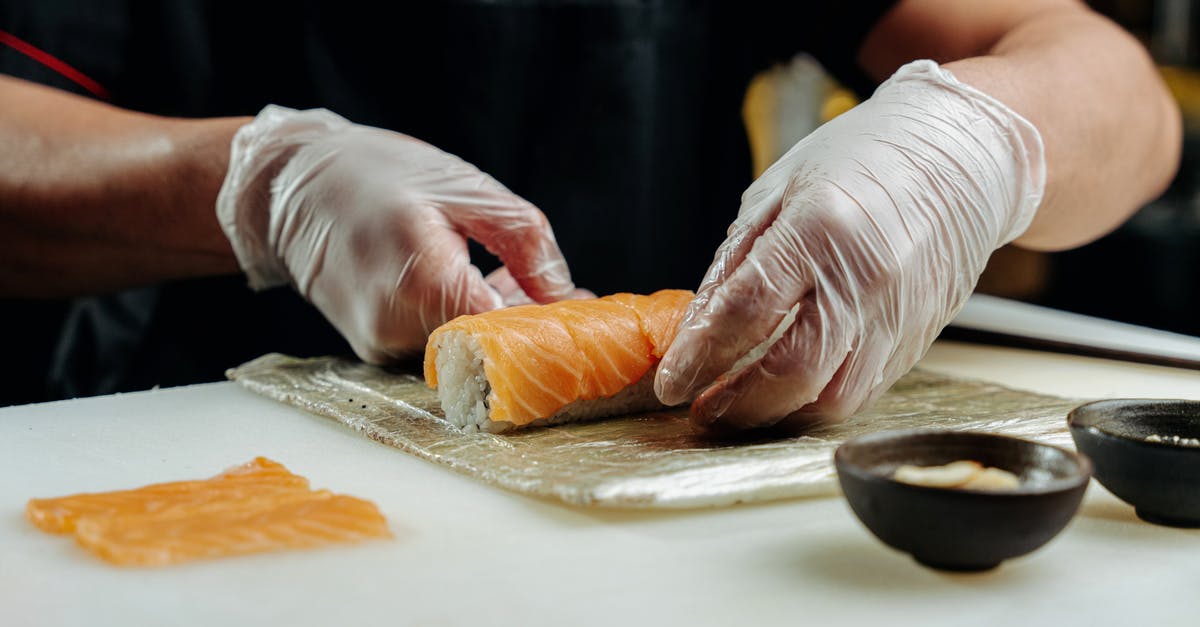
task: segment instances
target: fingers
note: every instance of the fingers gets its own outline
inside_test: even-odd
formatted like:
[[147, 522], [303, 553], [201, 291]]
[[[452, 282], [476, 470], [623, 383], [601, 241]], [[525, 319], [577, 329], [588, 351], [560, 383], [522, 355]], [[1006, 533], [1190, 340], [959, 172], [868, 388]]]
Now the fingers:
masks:
[[485, 280], [500, 296], [505, 307], [535, 303], [532, 299], [522, 290], [505, 265], [486, 275]]
[[[900, 346], [896, 330], [882, 320], [861, 321], [837, 328], [837, 322], [851, 319], [847, 311], [829, 316], [806, 316], [792, 329], [799, 334], [793, 344], [774, 347], [762, 364], [756, 364], [725, 383], [705, 392], [692, 407], [694, 424], [710, 431], [770, 427], [786, 432], [798, 432], [816, 425], [839, 422], [874, 402], [920, 357], [907, 356]], [[773, 363], [767, 360], [776, 357], [781, 361]], [[798, 329], [797, 325], [807, 325], [807, 329]], [[823, 332], [829, 337], [817, 338]]]
[[[485, 281], [500, 294], [505, 306], [511, 306], [535, 303], [521, 288], [517, 283], [506, 266], [501, 266], [486, 276]], [[567, 298], [573, 300], [596, 298], [595, 294], [589, 290], [581, 288], [575, 288]]]
[[[437, 228], [425, 233], [426, 242], [404, 267], [397, 280], [395, 289], [392, 293], [394, 301], [402, 298], [417, 315], [421, 332], [426, 336], [440, 325], [460, 315], [480, 313], [504, 306], [503, 295], [485, 280], [478, 268], [471, 264], [466, 244], [459, 233], [449, 228]], [[397, 307], [407, 306], [398, 302]]]
[[722, 246], [700, 290], [681, 323], [678, 334], [665, 355], [656, 375], [655, 390], [660, 400], [667, 404], [685, 402], [722, 375], [729, 372], [742, 357], [765, 341], [792, 309], [815, 284], [803, 243], [789, 220], [775, 219], [773, 210], [763, 209], [744, 222], [740, 220], [730, 229], [730, 236]]
[[871, 337], [861, 341], [846, 359], [815, 401], [784, 417], [779, 423], [780, 428], [790, 431], [799, 431], [820, 424], [840, 422], [870, 404], [893, 384], [900, 374], [891, 375], [896, 369], [888, 368], [894, 348], [894, 339], [889, 337]]
[[[371, 306], [350, 308], [334, 318], [359, 357], [370, 363], [382, 363], [422, 350], [430, 331], [460, 315], [484, 312], [503, 306], [502, 296], [485, 281], [480, 271], [470, 263], [466, 241], [436, 210], [430, 209], [409, 218], [385, 239], [389, 246], [371, 245], [374, 235], [357, 238], [335, 249], [353, 255], [354, 261], [345, 265], [361, 268], [375, 268], [374, 272], [358, 272], [354, 281], [347, 281], [341, 276], [321, 277], [327, 283], [314, 294], [314, 302], [327, 308], [340, 310], [339, 304], [363, 301]], [[397, 255], [393, 243], [408, 254]], [[417, 222], [421, 228], [410, 228]]]
[[544, 303], [571, 297], [574, 287], [567, 264], [559, 248], [547, 218], [532, 204], [509, 191], [493, 179], [464, 163], [471, 171], [458, 174], [471, 179], [456, 181], [456, 192], [433, 198], [442, 207], [452, 225], [469, 237], [481, 243], [504, 263], [511, 277], [526, 295], [534, 301]]
[[739, 217], [729, 226], [726, 239], [718, 249], [697, 291], [697, 295], [689, 307], [685, 320], [701, 311], [715, 289], [723, 283], [742, 263], [751, 250], [755, 242], [778, 216], [780, 205], [780, 194], [767, 195], [757, 194], [755, 205], [739, 211]]
[[477, 268], [469, 266], [457, 270], [449, 269], [440, 276], [429, 276], [416, 287], [393, 290], [390, 297], [379, 311], [360, 322], [361, 331], [356, 333], [343, 333], [354, 351], [364, 362], [375, 364], [385, 364], [422, 351], [430, 333], [439, 326], [461, 315], [480, 313], [504, 306], [500, 296], [486, 282]]
[[739, 429], [766, 427], [817, 399], [850, 353], [852, 348], [852, 325], [843, 325], [831, 320], [823, 313], [828, 307], [809, 296], [801, 305], [795, 322], [767, 352], [763, 357], [704, 391], [692, 404], [692, 421], [697, 427]]

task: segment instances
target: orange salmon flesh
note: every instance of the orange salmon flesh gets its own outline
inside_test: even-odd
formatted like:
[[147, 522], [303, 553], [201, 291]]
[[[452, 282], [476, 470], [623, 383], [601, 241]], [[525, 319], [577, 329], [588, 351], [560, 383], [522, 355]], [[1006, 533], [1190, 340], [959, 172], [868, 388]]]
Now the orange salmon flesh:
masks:
[[640, 380], [656, 365], [669, 347], [693, 294], [684, 290], [664, 290], [648, 295], [621, 293], [594, 299], [560, 301], [544, 305], [521, 305], [453, 319], [431, 333], [424, 357], [424, 377], [430, 388], [438, 389], [437, 359], [439, 338], [446, 333], [464, 332], [476, 338], [487, 358], [483, 365], [491, 390], [489, 395], [490, 419], [522, 426], [551, 415], [571, 402], [609, 397]]
[[184, 481], [149, 485], [137, 489], [29, 500], [26, 510], [27, 518], [46, 533], [73, 534], [81, 546], [111, 563], [124, 566], [159, 566], [200, 559], [297, 548], [307, 548], [391, 536], [386, 520], [372, 502], [310, 488], [308, 480], [287, 470], [282, 464], [261, 457], [206, 480]]

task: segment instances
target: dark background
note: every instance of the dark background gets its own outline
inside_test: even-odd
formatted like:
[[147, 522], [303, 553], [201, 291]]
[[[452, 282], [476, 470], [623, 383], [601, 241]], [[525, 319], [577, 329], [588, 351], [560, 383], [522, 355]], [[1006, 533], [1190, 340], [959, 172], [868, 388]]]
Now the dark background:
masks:
[[[1200, 336], [1200, 222], [1200, 93], [1200, 45], [1200, 0], [1108, 0], [1090, 3], [1120, 23], [1148, 44], [1161, 65], [1172, 67], [1170, 82], [1185, 112], [1187, 131], [1182, 169], [1165, 195], [1147, 206], [1114, 233], [1080, 249], [1054, 254], [1018, 253], [1016, 261], [1001, 255], [981, 284], [982, 290], [1067, 310]], [[0, 299], [0, 344], [5, 348], [0, 368], [0, 406], [48, 400], [44, 378], [67, 309], [67, 302]]]

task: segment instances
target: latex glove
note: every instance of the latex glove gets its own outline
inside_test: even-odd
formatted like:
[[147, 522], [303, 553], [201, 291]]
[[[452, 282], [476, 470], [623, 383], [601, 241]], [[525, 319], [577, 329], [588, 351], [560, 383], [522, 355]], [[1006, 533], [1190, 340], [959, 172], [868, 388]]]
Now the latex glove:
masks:
[[[524, 291], [513, 277], [507, 267], [501, 266], [486, 276], [485, 281], [498, 292], [505, 307], [528, 304], [532, 304], [536, 302]], [[583, 288], [575, 288], [567, 298], [574, 299], [589, 299], [598, 297], [595, 293]]]
[[[905, 65], [861, 105], [827, 123], [796, 145], [744, 192], [741, 208], [657, 372], [654, 389], [665, 404], [684, 402], [699, 392], [692, 406], [692, 421], [700, 427], [749, 428], [781, 424], [792, 428], [846, 417], [874, 400], [921, 358], [936, 336], [966, 302], [992, 250], [1022, 234], [1040, 205], [1045, 179], [1041, 138], [1034, 127], [1002, 103], [960, 82], [929, 60]], [[772, 345], [767, 339], [778, 326], [782, 336]]]
[[364, 361], [379, 363], [422, 349], [430, 331], [456, 315], [481, 312], [503, 306], [502, 297], [470, 262], [466, 238], [476, 239], [506, 264], [505, 272], [532, 300], [546, 302], [570, 296], [574, 285], [546, 218], [538, 209], [468, 163], [416, 139], [397, 133], [353, 124], [325, 110], [297, 111], [270, 105], [234, 136], [229, 169], [217, 203], [218, 217], [253, 288], [261, 289], [289, 282], [327, 317]]

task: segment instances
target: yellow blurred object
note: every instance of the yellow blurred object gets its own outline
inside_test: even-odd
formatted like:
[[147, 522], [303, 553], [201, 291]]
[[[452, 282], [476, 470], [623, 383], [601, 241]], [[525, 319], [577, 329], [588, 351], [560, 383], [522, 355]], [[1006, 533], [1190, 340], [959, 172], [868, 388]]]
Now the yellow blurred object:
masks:
[[742, 113], [751, 150], [753, 169], [753, 175], [756, 179], [778, 156], [778, 106], [777, 81], [770, 70], [758, 73], [751, 82], [744, 97]]
[[801, 55], [786, 64], [777, 65], [756, 75], [749, 85], [744, 97], [742, 112], [751, 150], [754, 176], [758, 176], [796, 142], [818, 125], [824, 123], [857, 105], [858, 101], [852, 92], [836, 83], [810, 58]]
[[821, 114], [820, 118], [822, 123], [827, 122], [856, 106], [859, 102], [858, 98], [848, 89], [841, 87], [833, 87], [826, 95], [821, 108]]
[[1165, 82], [1181, 109], [1185, 125], [1192, 132], [1200, 131], [1200, 71], [1187, 68], [1166, 66], [1159, 69]]

